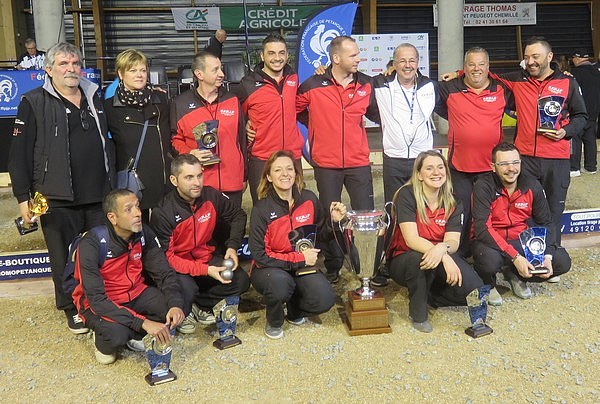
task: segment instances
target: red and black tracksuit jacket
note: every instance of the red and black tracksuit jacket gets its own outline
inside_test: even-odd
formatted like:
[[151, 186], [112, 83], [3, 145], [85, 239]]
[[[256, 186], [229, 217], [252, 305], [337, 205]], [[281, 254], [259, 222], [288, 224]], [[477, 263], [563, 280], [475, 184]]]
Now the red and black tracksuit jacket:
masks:
[[[521, 154], [526, 156], [556, 159], [570, 159], [570, 143], [569, 139], [580, 134], [586, 123], [587, 117], [585, 103], [578, 84], [574, 78], [567, 76], [556, 70], [541, 82], [532, 77], [524, 70], [498, 75], [490, 72], [490, 76], [499, 80], [513, 93], [517, 114], [517, 134], [514, 142]], [[537, 133], [537, 129], [540, 125], [540, 118], [538, 100], [550, 96], [559, 97], [563, 99], [561, 112], [554, 129], [565, 128], [566, 136], [557, 142]]]
[[308, 134], [311, 157], [318, 167], [325, 168], [348, 168], [369, 166], [370, 151], [367, 139], [363, 116], [378, 123], [380, 119], [371, 77], [359, 72], [354, 74], [354, 81], [345, 88], [335, 82], [329, 66], [324, 75], [314, 75], [303, 82], [299, 88], [296, 106], [300, 121], [306, 120], [302, 114], [308, 107]]
[[546, 254], [553, 254], [556, 248], [555, 243], [556, 238], [555, 227], [552, 223], [552, 218], [546, 198], [541, 184], [534, 178], [521, 173], [517, 181], [517, 189], [510, 196], [495, 173], [488, 173], [474, 184], [472, 213], [473, 221], [473, 235], [475, 239], [506, 254], [510, 258], [516, 257], [518, 251], [509, 244], [506, 240], [517, 240], [522, 231], [534, 225], [547, 227], [546, 246]]
[[289, 271], [293, 271], [305, 267], [304, 255], [300, 252], [295, 252], [289, 238], [289, 232], [302, 226], [314, 224], [317, 226], [317, 243], [329, 241], [333, 235], [326, 219], [325, 211], [315, 194], [308, 190], [299, 191], [294, 185], [293, 192], [294, 204], [290, 210], [287, 200], [283, 200], [272, 190], [267, 197], [258, 201], [253, 207], [251, 216], [250, 225], [249, 247], [253, 258], [253, 270], [264, 268], [281, 268]]
[[173, 99], [170, 116], [173, 148], [180, 154], [186, 153], [199, 148], [193, 133], [193, 129], [204, 122], [214, 120], [218, 120], [218, 144], [212, 151], [222, 159], [220, 163], [204, 167], [204, 184], [225, 192], [235, 192], [243, 190], [246, 177], [246, 139], [245, 126], [240, 104], [238, 99], [233, 93], [229, 93], [219, 89], [219, 96], [213, 103], [209, 103], [200, 96], [194, 87]]
[[289, 65], [284, 66], [283, 76], [279, 82], [262, 71], [262, 63], [242, 79], [238, 94], [244, 113], [251, 122], [256, 134], [253, 143], [248, 146], [250, 155], [261, 160], [267, 160], [272, 153], [279, 150], [288, 150], [292, 152], [295, 159], [301, 158], [304, 140], [298, 129], [296, 118], [296, 98], [298, 86], [298, 76]]
[[[124, 325], [138, 332], [141, 331], [145, 316], [121, 305], [135, 299], [148, 287], [143, 276], [150, 276], [166, 299], [168, 307], [183, 307], [183, 301], [179, 293], [180, 287], [175, 273], [165, 258], [164, 254], [159, 247], [155, 234], [149, 227], [144, 226], [141, 233], [134, 233], [130, 240], [124, 240], [116, 235], [111, 224], [107, 224], [110, 240], [99, 240], [94, 232], [87, 232], [78, 245], [75, 267], [75, 278], [79, 283], [73, 293], [73, 300], [80, 314], [89, 308], [92, 312], [106, 320]], [[107, 255], [102, 268], [97, 268], [101, 242], [107, 242]]]
[[208, 272], [208, 264], [212, 257], [217, 245], [213, 235], [216, 226], [219, 221], [227, 223], [230, 227], [228, 238], [225, 242], [225, 247], [237, 250], [245, 233], [245, 228], [247, 216], [245, 212], [234, 204], [230, 199], [214, 188], [205, 186], [202, 190], [201, 195], [191, 205], [180, 197], [176, 189], [167, 194], [159, 204], [152, 212], [151, 219], [151, 224], [155, 230], [162, 249], [165, 253], [170, 264], [178, 273], [187, 274], [194, 276], [206, 276]]
[[510, 93], [499, 83], [495, 79], [490, 79], [489, 86], [479, 94], [466, 86], [462, 77], [450, 81], [438, 83], [438, 109], [448, 113], [442, 115], [447, 118], [449, 123], [448, 140], [449, 147], [448, 154], [449, 163], [458, 171], [472, 173], [490, 171], [492, 148], [503, 140], [502, 119]]

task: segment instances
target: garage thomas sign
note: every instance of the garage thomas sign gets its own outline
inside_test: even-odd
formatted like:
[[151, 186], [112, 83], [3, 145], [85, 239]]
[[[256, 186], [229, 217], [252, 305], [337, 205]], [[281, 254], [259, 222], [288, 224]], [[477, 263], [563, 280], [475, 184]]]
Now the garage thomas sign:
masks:
[[[197, 7], [193, 8], [171, 8], [176, 30], [215, 30], [221, 28], [231, 32], [245, 29], [244, 12], [243, 7]], [[282, 6], [264, 7], [251, 6], [247, 7], [248, 12], [247, 17], [249, 30], [267, 30], [288, 29], [297, 30], [302, 26], [308, 17], [323, 7], [314, 5], [305, 6]]]

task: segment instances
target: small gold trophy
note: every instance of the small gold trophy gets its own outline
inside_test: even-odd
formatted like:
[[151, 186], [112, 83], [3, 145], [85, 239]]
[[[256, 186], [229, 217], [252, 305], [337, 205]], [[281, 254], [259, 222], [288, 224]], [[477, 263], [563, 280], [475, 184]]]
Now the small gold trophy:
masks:
[[25, 223], [22, 217], [15, 218], [15, 223], [20, 234], [23, 235], [36, 231], [38, 228], [38, 223], [34, 220], [36, 219], [48, 211], [48, 205], [46, 197], [39, 192], [35, 192], [33, 200], [29, 200], [29, 209], [32, 214], [33, 212], [32, 223]]

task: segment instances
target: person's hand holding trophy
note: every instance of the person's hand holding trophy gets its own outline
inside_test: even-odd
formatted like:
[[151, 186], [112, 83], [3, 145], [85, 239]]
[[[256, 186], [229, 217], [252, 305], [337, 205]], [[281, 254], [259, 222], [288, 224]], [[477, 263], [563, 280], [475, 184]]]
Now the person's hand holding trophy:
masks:
[[194, 155], [199, 159], [203, 166], [213, 165], [219, 163], [221, 160], [213, 151], [216, 147], [218, 143], [218, 120], [209, 120], [196, 125], [192, 130], [194, 137], [198, 145], [198, 150], [192, 150], [190, 153]]
[[23, 235], [30, 233], [38, 229], [37, 218], [46, 213], [48, 209], [48, 204], [46, 199], [40, 192], [36, 192], [32, 200], [21, 202], [19, 205], [21, 216], [15, 219], [16, 226], [20, 234]]

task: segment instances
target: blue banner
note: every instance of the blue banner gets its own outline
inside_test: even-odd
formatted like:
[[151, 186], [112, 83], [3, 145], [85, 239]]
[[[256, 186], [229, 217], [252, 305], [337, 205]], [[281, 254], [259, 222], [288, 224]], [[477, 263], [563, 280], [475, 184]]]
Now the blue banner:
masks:
[[[343, 35], [350, 36], [352, 32], [352, 28], [357, 7], [357, 2], [349, 2], [331, 6], [314, 14], [307, 19], [298, 36], [298, 48], [296, 54], [296, 62], [299, 80], [300, 84], [309, 77], [313, 75], [315, 68], [321, 65], [329, 65], [329, 47], [330, 43], [335, 37]], [[298, 126], [305, 140], [305, 145], [303, 149], [303, 153], [306, 159], [310, 162], [310, 152], [308, 142], [308, 137], [307, 128], [299, 122]]]
[[36, 251], [32, 252], [11, 254], [4, 254], [0, 255], [0, 281], [20, 279], [30, 278], [47, 277], [51, 276], [50, 260], [47, 251]]
[[567, 212], [562, 213], [562, 220], [561, 233], [565, 235], [570, 234], [596, 232], [600, 232], [600, 210], [596, 209], [589, 209], [591, 210], [586, 210]]
[[[21, 97], [25, 93], [44, 84], [45, 76], [45, 71], [41, 70], [0, 70], [0, 117], [5, 117], [16, 116]], [[101, 77], [100, 70], [96, 69], [81, 69], [81, 75], [101, 87]]]

